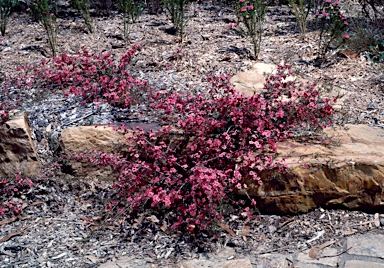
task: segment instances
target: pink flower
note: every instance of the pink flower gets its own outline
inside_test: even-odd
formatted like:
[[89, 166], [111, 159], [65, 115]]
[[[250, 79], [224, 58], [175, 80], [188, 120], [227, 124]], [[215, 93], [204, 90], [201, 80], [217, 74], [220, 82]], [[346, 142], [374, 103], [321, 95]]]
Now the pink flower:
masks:
[[278, 112], [276, 112], [276, 117], [279, 118], [283, 118], [284, 116], [284, 111], [281, 109], [280, 108]]
[[321, 15], [324, 17], [326, 17], [330, 14], [326, 12], [325, 12]]
[[49, 16], [52, 18], [54, 15], [52, 12]]
[[349, 25], [348, 21], [345, 20], [344, 23], [344, 25]]
[[249, 10], [253, 10], [254, 7], [252, 6], [247, 6], [245, 7]]
[[342, 38], [347, 39], [349, 38], [349, 35], [348, 34], [344, 34], [342, 37]]
[[28, 12], [32, 9], [28, 8], [27, 7], [26, 12]]
[[247, 11], [247, 7], [243, 7], [239, 10], [242, 12], [246, 12]]
[[333, 1], [331, 0], [325, 0], [326, 3], [331, 3]]
[[198, 13], [198, 9], [196, 9], [195, 8], [194, 13]]
[[240, 4], [241, 3], [245, 2], [245, 0], [239, 0]]
[[319, 15], [318, 11], [315, 15], [315, 17], [318, 17]]
[[335, 1], [334, 4], [335, 5], [339, 5], [341, 3], [339, 1]]

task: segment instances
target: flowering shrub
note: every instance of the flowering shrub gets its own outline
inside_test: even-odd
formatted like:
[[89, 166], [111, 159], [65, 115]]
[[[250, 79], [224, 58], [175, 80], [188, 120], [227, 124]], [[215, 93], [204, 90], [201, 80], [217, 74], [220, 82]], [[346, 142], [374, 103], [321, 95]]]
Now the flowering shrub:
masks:
[[38, 18], [42, 24], [47, 34], [50, 46], [53, 56], [55, 56], [57, 52], [57, 34], [56, 15], [53, 13], [56, 9], [56, 5], [55, 1], [43, 0], [33, 0], [31, 6], [26, 10], [32, 15], [36, 14]]
[[[118, 190], [123, 201], [127, 203], [132, 211], [140, 211], [148, 206], [170, 214], [173, 221], [173, 227], [183, 227], [191, 230], [208, 228], [214, 222], [223, 218], [223, 208], [225, 204], [233, 205], [242, 204], [229, 197], [236, 190], [246, 191], [249, 183], [262, 184], [259, 174], [263, 170], [275, 168], [283, 171], [284, 164], [274, 161], [276, 150], [276, 143], [292, 136], [294, 131], [304, 128], [318, 130], [332, 123], [330, 117], [333, 113], [330, 100], [321, 98], [314, 84], [306, 85], [286, 80], [291, 75], [290, 66], [278, 66], [277, 73], [267, 78], [264, 92], [250, 97], [239, 94], [228, 82], [228, 76], [210, 78], [212, 86], [207, 92], [196, 96], [163, 91], [155, 92], [152, 96], [153, 101], [150, 106], [158, 111], [158, 115], [162, 120], [162, 128], [158, 131], [150, 131], [136, 130], [127, 140], [128, 156], [91, 152], [76, 157], [80, 159], [86, 159], [99, 166], [110, 165], [120, 175], [114, 186]], [[124, 134], [128, 131], [123, 125], [119, 130]], [[248, 203], [253, 207], [256, 202], [252, 199]]]
[[0, 178], [0, 218], [6, 216], [12, 216], [21, 214], [22, 210], [23, 203], [19, 200], [14, 198], [19, 196], [21, 192], [28, 189], [33, 186], [33, 182], [28, 178], [22, 178], [21, 174], [17, 173], [13, 179]]
[[93, 31], [92, 23], [90, 15], [90, 5], [89, 0], [69, 0], [70, 5], [74, 8], [78, 10], [84, 20], [86, 25], [89, 32], [90, 33], [94, 32]]
[[6, 31], [6, 27], [8, 22], [8, 20], [13, 11], [14, 7], [18, 4], [18, 1], [16, 0], [0, 0], [0, 31], [2, 36], [4, 36]]
[[323, 59], [331, 46], [335, 48], [339, 47], [349, 36], [346, 32], [349, 24], [345, 17], [342, 14], [340, 10], [340, 1], [336, 0], [333, 3], [332, 0], [325, 0], [322, 2], [322, 6], [319, 12], [315, 14], [317, 20], [317, 24], [319, 29], [319, 45], [318, 58]]
[[139, 0], [119, 0], [118, 5], [119, 9], [123, 12], [124, 35], [125, 38], [127, 38], [129, 34], [130, 30], [129, 29], [129, 24], [134, 23], [135, 23], [137, 19], [141, 13], [143, 9], [143, 5], [145, 5]]
[[[238, 19], [238, 23], [228, 25], [231, 27], [239, 27], [244, 34], [249, 37], [253, 45], [255, 59], [257, 59], [260, 51], [261, 39], [263, 30], [262, 26], [264, 21], [266, 9], [267, 8], [265, 0], [248, 0], [250, 1], [242, 0], [236, 0], [235, 5], [236, 15]], [[245, 26], [245, 29], [240, 26], [241, 24]]]
[[128, 106], [135, 102], [139, 101], [144, 92], [146, 82], [134, 78], [130, 75], [129, 66], [132, 56], [140, 46], [135, 46], [122, 55], [120, 61], [116, 64], [109, 51], [102, 54], [89, 53], [84, 47], [79, 53], [80, 55], [73, 56], [63, 53], [59, 56], [54, 58], [50, 61], [42, 61], [40, 66], [24, 68], [27, 72], [32, 70], [32, 74], [20, 75], [21, 76], [27, 76], [27, 78], [22, 78], [24, 84], [18, 86], [33, 86], [36, 88], [52, 89], [59, 88], [66, 91], [65, 96], [72, 94], [76, 96], [81, 96], [85, 102], [99, 101], [104, 100], [116, 106]]
[[9, 117], [9, 113], [8, 108], [7, 108], [5, 103], [1, 102], [0, 103], [0, 125], [4, 123], [8, 120]]

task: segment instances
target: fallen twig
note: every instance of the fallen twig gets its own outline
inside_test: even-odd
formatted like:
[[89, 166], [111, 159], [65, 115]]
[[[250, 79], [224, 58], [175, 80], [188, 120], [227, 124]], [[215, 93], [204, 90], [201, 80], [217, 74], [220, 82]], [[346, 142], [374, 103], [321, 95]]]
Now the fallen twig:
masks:
[[0, 238], [0, 243], [8, 241], [10, 239], [15, 236], [20, 236], [24, 235], [20, 232], [14, 232], [12, 233], [11, 233], [2, 238]]

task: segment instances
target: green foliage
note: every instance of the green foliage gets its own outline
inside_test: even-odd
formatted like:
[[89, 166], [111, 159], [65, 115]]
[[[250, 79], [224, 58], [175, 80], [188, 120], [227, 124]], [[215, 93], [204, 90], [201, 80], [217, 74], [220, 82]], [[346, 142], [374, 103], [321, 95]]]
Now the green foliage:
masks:
[[144, 5], [140, 0], [119, 0], [118, 4], [118, 8], [123, 12], [124, 32], [124, 36], [126, 39], [129, 35], [130, 31], [129, 26], [131, 23], [135, 23], [137, 19], [140, 15], [143, 9]]
[[384, 41], [382, 41], [382, 42], [375, 45], [373, 45], [369, 46], [369, 48], [367, 56], [368, 59], [376, 63], [384, 63]]
[[56, 5], [55, 1], [43, 0], [34, 0], [31, 5], [32, 6], [26, 10], [31, 12], [31, 15], [38, 14], [39, 20], [42, 24], [47, 33], [48, 39], [53, 56], [55, 56], [57, 52], [57, 31], [56, 16], [54, 13], [56, 9]]
[[8, 20], [13, 11], [14, 7], [18, 4], [18, 0], [0, 0], [0, 31], [2, 36], [4, 36], [6, 31], [6, 27], [8, 22]]
[[90, 16], [90, 5], [89, 0], [69, 0], [70, 5], [76, 9], [78, 10], [84, 20], [86, 25], [89, 32], [90, 33], [94, 32], [93, 31], [92, 22]]
[[[251, 0], [247, 1], [243, 0], [236, 0], [235, 7], [236, 14], [238, 21], [240, 22], [230, 26], [240, 27], [240, 29], [245, 35], [249, 37], [253, 45], [255, 59], [257, 59], [260, 51], [261, 39], [263, 31], [263, 27], [267, 6], [265, 0]], [[239, 23], [245, 26], [245, 29], [241, 27]]]
[[341, 12], [340, 3], [338, 0], [332, 2], [332, 0], [324, 0], [322, 4], [321, 8], [319, 12], [315, 14], [317, 28], [319, 29], [318, 50], [318, 60], [323, 61], [327, 53], [331, 48], [335, 49], [341, 46], [345, 42], [349, 39], [349, 35], [347, 33], [349, 23], [348, 22]]
[[170, 17], [170, 19], [179, 34], [180, 38], [183, 39], [185, 28], [187, 23], [185, 14], [188, 3], [189, 5], [189, 0], [163, 0], [163, 3]]
[[298, 26], [300, 30], [303, 35], [306, 33], [307, 25], [307, 20], [309, 12], [311, 8], [312, 0], [290, 0], [289, 3], [291, 5], [293, 13], [294, 13]]
[[384, 36], [383, 38], [384, 29], [380, 25], [380, 21], [365, 19], [367, 20], [356, 19], [352, 19], [351, 24], [351, 29], [353, 33], [351, 36], [351, 39], [347, 46], [356, 52], [360, 52], [367, 51], [366, 57], [370, 60], [376, 63], [384, 63]]

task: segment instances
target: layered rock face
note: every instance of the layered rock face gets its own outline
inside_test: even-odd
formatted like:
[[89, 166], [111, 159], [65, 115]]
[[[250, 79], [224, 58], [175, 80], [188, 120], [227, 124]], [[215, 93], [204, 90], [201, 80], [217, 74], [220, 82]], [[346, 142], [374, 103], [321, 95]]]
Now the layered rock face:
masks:
[[13, 177], [15, 173], [20, 172], [25, 176], [30, 177], [34, 177], [38, 176], [40, 172], [40, 168], [35, 149], [31, 136], [31, 135], [25, 112], [15, 112], [6, 123], [0, 126], [0, 177]]
[[284, 159], [289, 168], [287, 173], [264, 172], [262, 175], [263, 185], [259, 186], [249, 182], [248, 194], [256, 198], [260, 210], [269, 213], [289, 214], [302, 212], [306, 212], [316, 207], [358, 209], [369, 211], [383, 210], [384, 206], [383, 188], [384, 184], [384, 129], [370, 127], [366, 125], [346, 125], [345, 128], [333, 129], [326, 129], [324, 137], [318, 137], [314, 139], [300, 142], [294, 141], [288, 141], [278, 144], [279, 159]]

